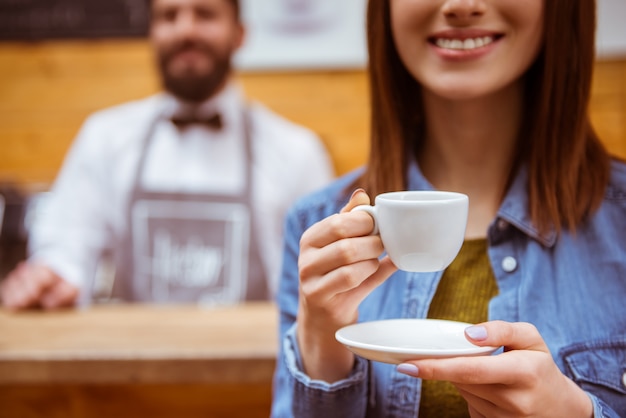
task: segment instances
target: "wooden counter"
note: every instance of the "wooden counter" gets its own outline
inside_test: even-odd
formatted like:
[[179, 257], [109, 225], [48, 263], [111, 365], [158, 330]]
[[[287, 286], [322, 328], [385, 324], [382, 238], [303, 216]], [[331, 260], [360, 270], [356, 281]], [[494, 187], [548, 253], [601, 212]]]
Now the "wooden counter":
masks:
[[13, 417], [160, 416], [185, 417], [268, 416], [271, 398], [271, 384], [277, 348], [277, 310], [272, 303], [261, 303], [209, 309], [192, 306], [98, 305], [87, 309], [56, 312], [0, 312], [0, 417]]

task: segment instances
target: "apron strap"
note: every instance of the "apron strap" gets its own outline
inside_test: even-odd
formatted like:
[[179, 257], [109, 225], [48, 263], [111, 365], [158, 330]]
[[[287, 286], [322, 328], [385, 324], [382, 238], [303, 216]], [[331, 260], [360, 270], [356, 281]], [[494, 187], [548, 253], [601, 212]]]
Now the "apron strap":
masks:
[[[253, 166], [254, 162], [252, 146], [252, 116], [249, 106], [243, 106], [242, 114], [245, 160], [245, 185], [243, 193], [239, 197], [199, 194], [177, 193], [161, 193], [144, 191], [141, 182], [141, 177], [145, 168], [149, 147], [155, 134], [158, 124], [167, 116], [165, 111], [161, 110], [147, 127], [141, 146], [141, 152], [133, 180], [133, 184], [127, 207], [127, 230], [117, 257], [118, 272], [114, 284], [114, 294], [128, 300], [142, 300], [153, 301], [154, 295], [150, 292], [146, 292], [146, 284], [150, 289], [154, 284], [155, 276], [150, 273], [149, 284], [137, 282], [139, 274], [143, 277], [146, 272], [138, 272], [135, 250], [137, 236], [132, 232], [137, 229], [133, 221], [133, 211], [136, 203], [145, 200], [168, 200], [178, 202], [191, 202], [195, 201], [210, 202], [231, 201], [235, 203], [239, 202], [246, 210], [249, 229], [249, 235], [246, 239], [247, 244], [243, 256], [247, 258], [247, 270], [240, 273], [245, 280], [242, 284], [245, 288], [245, 292], [241, 295], [241, 299], [252, 300], [266, 300], [269, 295], [269, 289], [266, 271], [259, 249], [260, 242], [257, 232], [257, 227], [253, 213]], [[153, 242], [146, 244], [152, 246]], [[150, 248], [148, 254], [152, 252]]]

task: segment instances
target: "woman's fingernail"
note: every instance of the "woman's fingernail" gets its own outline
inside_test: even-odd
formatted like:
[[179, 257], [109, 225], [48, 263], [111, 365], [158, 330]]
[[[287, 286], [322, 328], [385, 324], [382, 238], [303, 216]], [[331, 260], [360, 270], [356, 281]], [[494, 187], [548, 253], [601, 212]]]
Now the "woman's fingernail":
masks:
[[466, 335], [472, 339], [478, 341], [482, 341], [487, 339], [487, 329], [483, 326], [471, 326], [465, 329], [465, 331]]
[[366, 191], [362, 188], [357, 188], [352, 194], [350, 198], [351, 201], [356, 195], [360, 193], [364, 193]]
[[396, 369], [397, 369], [398, 372], [412, 376], [417, 377], [419, 373], [419, 371], [418, 367], [413, 364], [409, 363], [403, 363], [398, 365]]

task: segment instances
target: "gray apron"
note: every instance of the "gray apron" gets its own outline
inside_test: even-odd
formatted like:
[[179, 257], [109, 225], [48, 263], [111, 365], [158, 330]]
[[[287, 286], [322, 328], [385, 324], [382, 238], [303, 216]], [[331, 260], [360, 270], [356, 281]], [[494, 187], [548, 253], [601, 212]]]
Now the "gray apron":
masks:
[[252, 159], [251, 124], [249, 111], [244, 109], [245, 188], [240, 195], [205, 194], [195, 193], [167, 193], [144, 190], [140, 180], [143, 172], [150, 143], [158, 123], [169, 115], [162, 113], [151, 123], [146, 133], [127, 211], [127, 230], [121, 244], [116, 250], [116, 275], [111, 296], [128, 301], [214, 304], [231, 304], [247, 300], [257, 300], [268, 299], [268, 289], [265, 271], [258, 249], [252, 212]]

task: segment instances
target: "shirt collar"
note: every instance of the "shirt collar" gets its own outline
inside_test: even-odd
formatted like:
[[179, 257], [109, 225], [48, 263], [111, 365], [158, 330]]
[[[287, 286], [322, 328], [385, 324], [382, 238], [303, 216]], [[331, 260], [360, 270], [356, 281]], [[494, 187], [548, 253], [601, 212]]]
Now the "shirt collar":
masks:
[[[204, 115], [219, 113], [226, 126], [227, 125], [238, 122], [240, 110], [243, 107], [244, 101], [243, 89], [235, 81], [230, 81], [221, 91], [198, 105], [194, 105], [196, 113]], [[168, 92], [163, 92], [163, 115], [168, 118], [172, 116], [182, 108], [193, 106], [181, 100]]]
[[[539, 242], [546, 247], [552, 247], [556, 243], [557, 237], [557, 233], [554, 227], [549, 228], [546, 232], [541, 233], [533, 223], [530, 216], [528, 201], [528, 191], [527, 189], [528, 179], [526, 167], [522, 167], [515, 176], [499, 209], [495, 221], [502, 219], [514, 226], [522, 232]], [[433, 186], [424, 176], [416, 162], [412, 161], [409, 166], [408, 175], [408, 185], [410, 190], [434, 190]]]
[[529, 209], [528, 184], [528, 176], [526, 167], [521, 167], [514, 178], [512, 183], [498, 212], [498, 217], [502, 218], [532, 238], [538, 241], [543, 245], [547, 247], [552, 247], [556, 242], [558, 233], [553, 225], [546, 231], [542, 233], [531, 220]]

